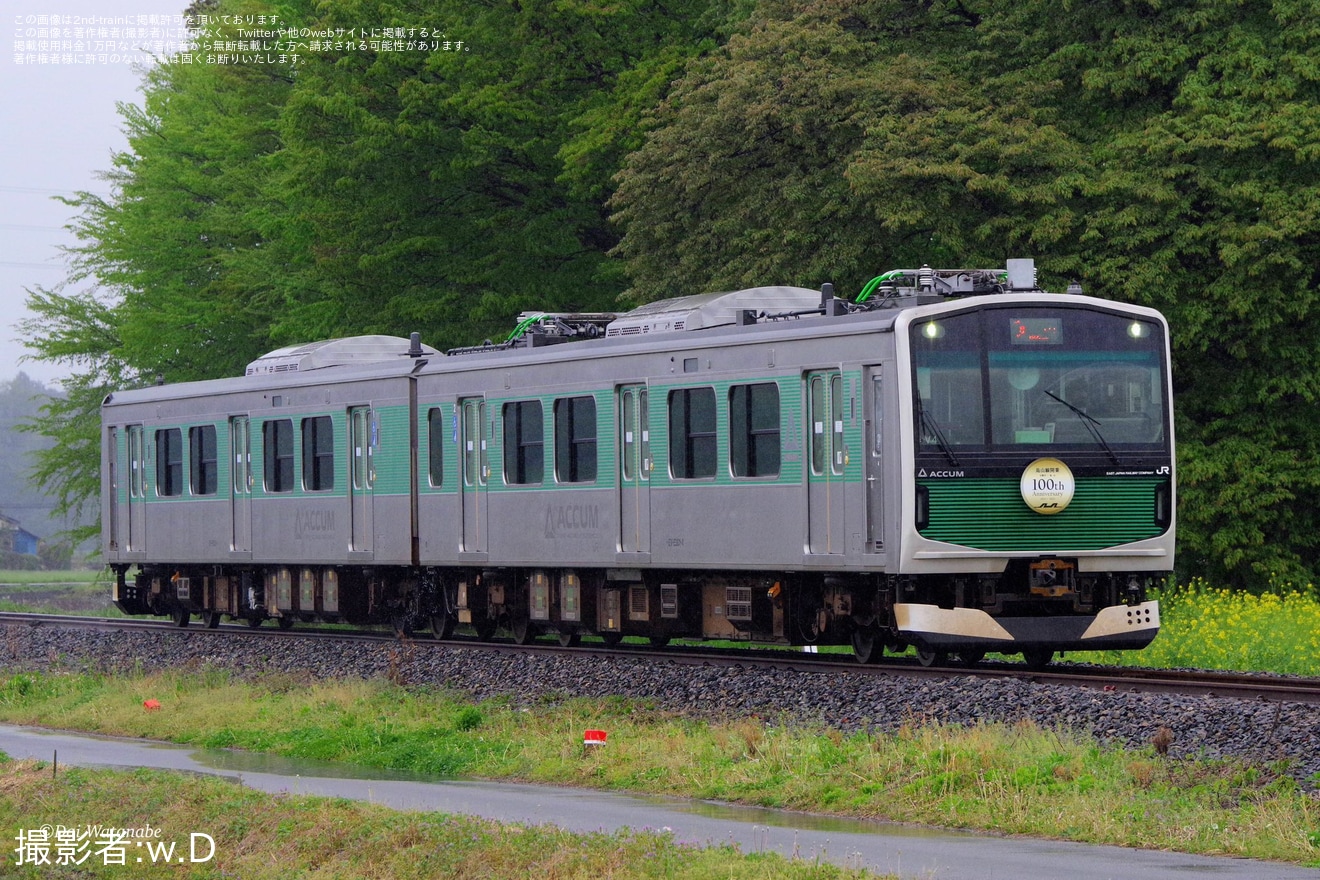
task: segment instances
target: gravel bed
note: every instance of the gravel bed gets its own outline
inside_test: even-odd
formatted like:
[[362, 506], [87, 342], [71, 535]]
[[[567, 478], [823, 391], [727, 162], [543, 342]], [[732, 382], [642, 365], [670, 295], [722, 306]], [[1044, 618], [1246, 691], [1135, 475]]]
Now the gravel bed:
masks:
[[849, 732], [864, 729], [892, 731], [903, 725], [930, 720], [963, 725], [1029, 720], [1041, 725], [1089, 733], [1102, 743], [1138, 747], [1150, 745], [1162, 727], [1172, 734], [1168, 755], [1243, 759], [1254, 762], [1288, 761], [1288, 772], [1310, 791], [1320, 785], [1320, 706], [1224, 698], [1106, 691], [1009, 679], [960, 676], [939, 680], [857, 674], [695, 666], [649, 660], [582, 655], [506, 653], [467, 645], [372, 643], [329, 639], [277, 638], [216, 633], [195, 629], [155, 633], [109, 632], [73, 627], [8, 625], [0, 636], [0, 667], [8, 673], [23, 669], [61, 669], [115, 671], [222, 668], [248, 675], [279, 673], [316, 678], [389, 676], [398, 682], [441, 685], [483, 699], [499, 697], [529, 704], [558, 698], [623, 696], [645, 700], [657, 708], [700, 717], [754, 716], [778, 723], [787, 721], [827, 725]]

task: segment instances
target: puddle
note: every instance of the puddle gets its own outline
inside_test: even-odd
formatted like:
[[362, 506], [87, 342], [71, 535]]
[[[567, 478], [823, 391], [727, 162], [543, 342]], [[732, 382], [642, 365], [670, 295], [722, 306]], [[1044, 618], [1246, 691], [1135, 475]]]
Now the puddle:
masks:
[[[306, 759], [288, 758], [271, 754], [224, 749], [204, 749], [190, 751], [190, 757], [205, 768], [228, 774], [245, 774], [254, 773], [295, 777], [314, 777], [330, 779], [401, 781], [424, 783], [440, 783], [457, 781], [449, 777]], [[167, 748], [182, 748], [170, 744]]]

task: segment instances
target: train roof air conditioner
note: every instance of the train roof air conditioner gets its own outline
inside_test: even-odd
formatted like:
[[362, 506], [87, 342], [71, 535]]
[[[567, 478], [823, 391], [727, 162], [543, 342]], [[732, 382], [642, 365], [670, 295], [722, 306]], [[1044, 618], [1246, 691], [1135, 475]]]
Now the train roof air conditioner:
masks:
[[765, 286], [735, 291], [684, 296], [648, 303], [622, 315], [608, 325], [606, 332], [607, 337], [640, 335], [661, 332], [692, 330], [743, 323], [742, 316], [749, 311], [758, 318], [784, 317], [820, 311], [822, 294], [817, 290], [788, 286]]
[[421, 345], [418, 340], [384, 335], [371, 335], [340, 338], [290, 346], [272, 351], [248, 364], [245, 372], [246, 376], [299, 372], [336, 366], [368, 364], [422, 357], [438, 356], [440, 352], [429, 346]]

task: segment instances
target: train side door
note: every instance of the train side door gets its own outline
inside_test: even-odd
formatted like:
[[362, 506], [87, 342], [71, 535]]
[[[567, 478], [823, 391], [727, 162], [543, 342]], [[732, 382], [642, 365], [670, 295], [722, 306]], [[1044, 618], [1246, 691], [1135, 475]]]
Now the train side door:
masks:
[[619, 414], [619, 486], [620, 526], [619, 547], [622, 552], [650, 552], [649, 488], [651, 464], [649, 431], [647, 407], [648, 393], [645, 385], [628, 385], [618, 387], [617, 410]]
[[348, 412], [349, 419], [350, 473], [349, 487], [351, 528], [350, 551], [373, 551], [373, 510], [372, 503], [375, 472], [373, 458], [376, 424], [371, 407], [351, 407]]
[[885, 426], [884, 422], [883, 367], [876, 365], [867, 368], [866, 389], [864, 396], [865, 429], [863, 441], [866, 445], [865, 464], [867, 527], [867, 550], [873, 552], [883, 550], [884, 540], [884, 438]]
[[460, 418], [462, 469], [462, 521], [461, 550], [467, 552], [483, 552], [487, 550], [487, 502], [486, 495], [489, 475], [486, 418], [486, 403], [484, 398], [467, 398], [460, 401]]
[[128, 526], [125, 544], [128, 550], [133, 551], [145, 550], [145, 506], [147, 487], [147, 449], [143, 425], [130, 425], [128, 429], [128, 455], [129, 475]]
[[839, 554], [844, 552], [844, 475], [845, 465], [843, 391], [841, 373], [837, 370], [807, 373], [807, 417], [806, 421], [808, 458], [807, 478], [808, 490], [808, 552], [814, 554]]
[[231, 481], [231, 550], [238, 553], [251, 552], [251, 500], [252, 494], [250, 431], [250, 421], [248, 416], [238, 416], [230, 418]]

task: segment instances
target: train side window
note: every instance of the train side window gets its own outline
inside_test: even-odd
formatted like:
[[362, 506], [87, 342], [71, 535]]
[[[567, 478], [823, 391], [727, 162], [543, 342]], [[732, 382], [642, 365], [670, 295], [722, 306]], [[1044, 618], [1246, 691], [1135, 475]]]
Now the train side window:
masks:
[[334, 486], [334, 436], [332, 419], [328, 416], [304, 418], [301, 423], [302, 437], [302, 454], [303, 486], [305, 490], [318, 491], [332, 490]]
[[210, 425], [189, 428], [189, 438], [190, 492], [196, 496], [215, 495], [218, 489], [218, 453], [215, 427]]
[[429, 485], [434, 488], [440, 488], [443, 484], [443, 460], [445, 427], [443, 413], [440, 407], [431, 407], [428, 412], [428, 465]]
[[826, 411], [826, 392], [823, 378], [818, 375], [810, 377], [809, 386], [810, 444], [810, 465], [812, 475], [824, 474], [826, 461], [826, 439], [823, 419]]
[[669, 396], [669, 452], [671, 477], [682, 479], [712, 478], [716, 472], [717, 446], [716, 417], [716, 395], [711, 387], [673, 390]]
[[877, 457], [883, 456], [883, 429], [884, 409], [882, 376], [877, 367], [877, 371], [872, 377], [873, 411], [873, 445], [872, 454]]
[[264, 489], [269, 492], [289, 492], [293, 490], [294, 452], [292, 419], [265, 421], [263, 425]]
[[734, 477], [770, 477], [778, 475], [780, 468], [780, 399], [777, 385], [773, 382], [748, 385], [737, 385], [730, 388], [729, 400], [730, 463]]
[[845, 446], [843, 429], [844, 423], [844, 416], [842, 378], [838, 373], [831, 376], [830, 387], [832, 426], [832, 472], [838, 476], [844, 472]]
[[648, 481], [651, 464], [650, 457], [648, 418], [646, 410], [647, 404], [647, 393], [645, 388], [625, 388], [621, 395], [622, 426], [622, 477], [626, 482]]
[[597, 419], [595, 398], [588, 396], [557, 399], [554, 404], [555, 434], [555, 466], [557, 481], [562, 482], [594, 482], [597, 475]]
[[175, 496], [182, 494], [182, 469], [183, 463], [182, 434], [180, 429], [159, 429], [155, 432], [156, 450], [156, 485], [158, 497]]
[[147, 452], [144, 440], [144, 429], [142, 425], [131, 425], [128, 429], [128, 454], [130, 470], [129, 493], [131, 498], [144, 498], [147, 490]]
[[503, 408], [503, 449], [505, 482], [509, 484], [539, 484], [543, 481], [544, 457], [543, 415], [541, 401], [521, 401], [506, 403]]

